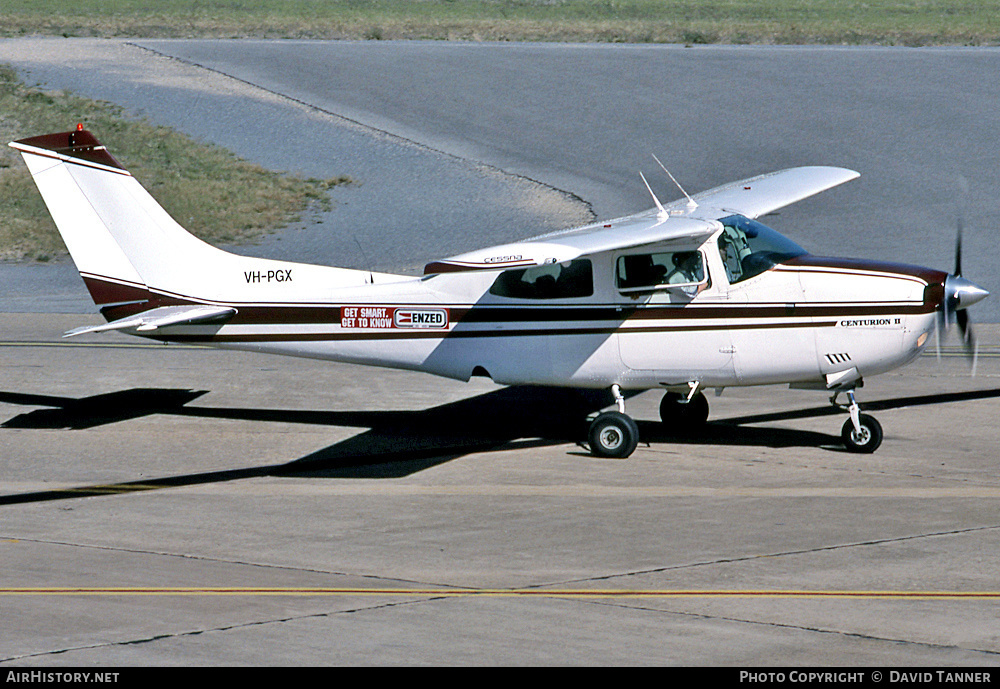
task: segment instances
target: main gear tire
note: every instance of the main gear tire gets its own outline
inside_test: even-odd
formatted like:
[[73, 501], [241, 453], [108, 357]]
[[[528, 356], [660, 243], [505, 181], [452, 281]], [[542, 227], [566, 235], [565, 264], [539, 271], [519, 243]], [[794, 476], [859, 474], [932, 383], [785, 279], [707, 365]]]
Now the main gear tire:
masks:
[[667, 392], [662, 399], [659, 407], [661, 421], [665, 430], [673, 435], [697, 432], [706, 424], [709, 414], [709, 403], [704, 394], [700, 392], [696, 393], [690, 400], [685, 402], [683, 396], [675, 392]]
[[592, 454], [599, 457], [620, 458], [627, 458], [633, 453], [638, 444], [639, 433], [637, 424], [632, 418], [620, 412], [613, 411], [600, 414], [591, 424], [589, 432], [589, 441]]

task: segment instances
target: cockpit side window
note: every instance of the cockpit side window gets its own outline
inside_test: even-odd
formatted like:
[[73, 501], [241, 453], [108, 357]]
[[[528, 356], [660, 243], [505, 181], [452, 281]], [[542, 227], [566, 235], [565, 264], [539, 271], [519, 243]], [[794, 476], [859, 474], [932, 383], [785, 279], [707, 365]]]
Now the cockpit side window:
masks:
[[775, 265], [807, 253], [804, 249], [772, 229], [758, 222], [739, 215], [725, 217], [720, 221], [724, 229], [718, 240], [719, 251], [730, 283], [735, 283], [748, 279], [768, 270]]
[[618, 257], [616, 268], [616, 284], [619, 289], [624, 290], [648, 288], [669, 287], [673, 285], [693, 285], [704, 283], [706, 274], [702, 255], [698, 250], [681, 251], [625, 255]]
[[559, 299], [589, 297], [594, 294], [592, 265], [589, 259], [579, 259], [568, 262], [548, 264], [529, 268], [508, 270], [501, 273], [490, 288], [489, 293], [496, 296], [525, 299]]

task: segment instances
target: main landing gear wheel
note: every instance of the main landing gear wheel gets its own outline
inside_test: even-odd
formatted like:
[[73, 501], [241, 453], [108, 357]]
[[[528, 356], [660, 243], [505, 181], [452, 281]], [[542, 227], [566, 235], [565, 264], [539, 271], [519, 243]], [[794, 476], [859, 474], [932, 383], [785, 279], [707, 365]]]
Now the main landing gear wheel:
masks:
[[630, 417], [623, 413], [615, 411], [608, 411], [600, 414], [591, 424], [589, 434], [589, 442], [592, 454], [599, 457], [626, 458], [632, 454], [638, 445], [638, 428], [636, 422]]
[[883, 431], [879, 422], [872, 416], [865, 414], [859, 415], [860, 432], [856, 430], [853, 422], [850, 418], [845, 422], [841, 433], [846, 449], [851, 452], [869, 454], [874, 452], [881, 444], [883, 437]]
[[685, 402], [683, 396], [674, 392], [666, 392], [660, 403], [660, 418], [665, 429], [673, 433], [690, 432], [700, 429], [707, 421], [709, 414], [709, 403], [703, 393], [697, 392], [690, 400]]

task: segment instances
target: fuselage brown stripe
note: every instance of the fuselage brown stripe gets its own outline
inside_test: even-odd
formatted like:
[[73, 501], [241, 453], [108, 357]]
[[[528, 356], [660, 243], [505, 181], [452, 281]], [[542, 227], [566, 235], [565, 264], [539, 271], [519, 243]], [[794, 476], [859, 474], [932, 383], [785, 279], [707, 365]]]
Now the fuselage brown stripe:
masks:
[[[816, 306], [795, 304], [783, 305], [673, 306], [619, 306], [615, 305], [583, 307], [563, 306], [536, 307], [532, 306], [512, 306], [442, 307], [436, 304], [396, 304], [388, 308], [448, 308], [451, 322], [470, 324], [564, 322], [618, 322], [632, 320], [699, 320], [779, 318], [815, 318], [870, 317], [890, 315], [919, 315], [934, 312], [936, 305], [917, 302], [902, 304], [849, 305], [845, 304]], [[329, 307], [250, 307], [235, 305], [239, 310], [231, 325], [311, 325], [340, 324], [340, 305]]]
[[838, 323], [834, 321], [816, 322], [768, 323], [712, 325], [698, 325], [678, 327], [638, 327], [546, 328], [502, 330], [460, 330], [424, 332], [399, 331], [383, 332], [373, 331], [361, 332], [309, 333], [275, 333], [216, 335], [151, 335], [153, 339], [175, 342], [201, 342], [224, 343], [355, 341], [426, 339], [498, 338], [521, 337], [598, 335], [654, 333], [664, 334], [689, 332], [731, 330], [783, 329], [833, 327]]

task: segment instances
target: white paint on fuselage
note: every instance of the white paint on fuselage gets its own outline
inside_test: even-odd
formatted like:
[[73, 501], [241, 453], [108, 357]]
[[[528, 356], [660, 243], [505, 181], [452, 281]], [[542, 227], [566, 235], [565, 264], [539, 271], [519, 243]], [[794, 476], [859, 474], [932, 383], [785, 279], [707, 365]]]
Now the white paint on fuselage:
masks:
[[[223, 347], [413, 370], [466, 381], [480, 370], [501, 384], [532, 384], [603, 388], [617, 383], [625, 389], [672, 388], [695, 380], [708, 387], [824, 381], [824, 376], [856, 367], [861, 375], [881, 373], [911, 361], [933, 336], [934, 313], [908, 314], [923, 303], [924, 282], [912, 276], [888, 272], [779, 266], [738, 284], [729, 285], [713, 236], [701, 245], [711, 283], [693, 298], [674, 288], [627, 295], [614, 287], [615, 261], [622, 251], [589, 255], [594, 271], [594, 295], [583, 298], [555, 300], [511, 299], [490, 294], [489, 289], [501, 271], [461, 272], [330, 290], [329, 317], [302, 324], [241, 324], [176, 328], [171, 334], [215, 334], [221, 337], [272, 338], [278, 341], [218, 342]], [[412, 331], [342, 327], [340, 315], [343, 306], [402, 307], [430, 306], [446, 308], [451, 316], [447, 329]], [[471, 318], [478, 312], [503, 316]]]

